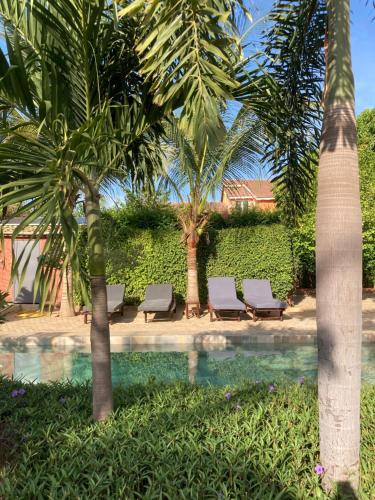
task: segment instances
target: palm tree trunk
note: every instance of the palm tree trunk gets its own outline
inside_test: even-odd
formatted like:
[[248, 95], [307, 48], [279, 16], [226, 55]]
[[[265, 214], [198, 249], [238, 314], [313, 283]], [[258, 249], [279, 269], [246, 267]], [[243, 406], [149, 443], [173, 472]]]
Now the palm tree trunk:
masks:
[[319, 167], [316, 237], [317, 267], [317, 326], [318, 330], [320, 445], [321, 461], [326, 470], [323, 482], [326, 489], [330, 489], [335, 482], [356, 491], [359, 481], [361, 350], [362, 317], [361, 312], [362, 284], [362, 245], [358, 163], [356, 140], [356, 125], [354, 109], [354, 82], [351, 63], [349, 20], [350, 14], [350, 0], [327, 0], [328, 14], [328, 48], [327, 85], [324, 100], [325, 106]]
[[199, 304], [199, 293], [198, 280], [197, 257], [197, 239], [192, 235], [190, 235], [187, 240], [187, 302]]
[[196, 351], [192, 351], [188, 353], [188, 371], [189, 383], [194, 384], [195, 384], [196, 380], [197, 371], [198, 363], [198, 352]]
[[64, 318], [73, 317], [75, 316], [75, 313], [73, 299], [73, 281], [72, 270], [69, 265], [64, 272], [62, 280], [62, 292], [60, 310], [59, 316]]
[[112, 384], [111, 377], [110, 337], [107, 304], [104, 251], [103, 241], [100, 224], [100, 214], [99, 197], [93, 188], [87, 191], [85, 199], [88, 237], [89, 266], [91, 285], [92, 307], [92, 319], [90, 337], [91, 342], [92, 364], [93, 404], [93, 415], [95, 420], [104, 420], [113, 410]]

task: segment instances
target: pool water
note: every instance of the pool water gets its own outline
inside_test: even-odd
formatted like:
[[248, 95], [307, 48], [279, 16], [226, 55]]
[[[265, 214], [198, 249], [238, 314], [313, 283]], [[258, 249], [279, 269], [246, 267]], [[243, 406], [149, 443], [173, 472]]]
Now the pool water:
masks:
[[[164, 352], [112, 352], [112, 371], [114, 384], [124, 386], [137, 383], [159, 382], [188, 381], [204, 385], [208, 384], [217, 385], [240, 384], [247, 381], [278, 382], [288, 380], [295, 380], [302, 376], [309, 378], [315, 378], [317, 374], [317, 348], [313, 345], [286, 345], [278, 346], [266, 344], [249, 344], [233, 348], [205, 350], [194, 350], [187, 352], [180, 352], [172, 346], [164, 346]], [[25, 349], [5, 351], [0, 350], [0, 374], [27, 382], [41, 382], [71, 380], [74, 384], [91, 380], [91, 355], [87, 352], [55, 350]], [[362, 376], [364, 381], [375, 384], [375, 344], [363, 345], [362, 368]]]

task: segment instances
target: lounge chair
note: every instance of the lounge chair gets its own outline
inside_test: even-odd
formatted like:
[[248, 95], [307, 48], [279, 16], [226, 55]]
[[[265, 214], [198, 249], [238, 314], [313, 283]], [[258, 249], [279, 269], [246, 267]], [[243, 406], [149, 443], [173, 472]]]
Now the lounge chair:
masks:
[[168, 284], [156, 284], [152, 285], [148, 285], [146, 289], [145, 300], [139, 305], [138, 310], [144, 312], [145, 321], [147, 324], [147, 314], [151, 313], [168, 312], [170, 318], [172, 318], [172, 314], [176, 312], [176, 304], [174, 299], [172, 285]]
[[[283, 320], [283, 313], [287, 306], [286, 302], [278, 300], [273, 297], [270, 281], [265, 279], [244, 279], [243, 284], [244, 300], [247, 308], [252, 313], [253, 321], [260, 319], [278, 319]], [[269, 316], [269, 315], [261, 317], [257, 316], [258, 313], [270, 313], [273, 312], [277, 312], [279, 316]]]
[[[124, 301], [125, 285], [106, 285], [107, 293], [107, 304], [109, 320], [112, 325], [112, 315], [116, 312], [120, 312], [123, 317], [124, 311]], [[84, 308], [83, 312], [84, 316], [84, 323], [87, 324], [88, 313], [89, 315], [92, 309], [91, 305]]]
[[208, 307], [210, 315], [210, 322], [214, 321], [214, 312], [217, 320], [229, 319], [229, 316], [224, 317], [221, 312], [232, 312], [237, 313], [237, 321], [241, 320], [240, 312], [246, 312], [246, 307], [237, 297], [235, 285], [235, 279], [232, 277], [213, 277], [208, 279], [208, 286], [209, 300]]

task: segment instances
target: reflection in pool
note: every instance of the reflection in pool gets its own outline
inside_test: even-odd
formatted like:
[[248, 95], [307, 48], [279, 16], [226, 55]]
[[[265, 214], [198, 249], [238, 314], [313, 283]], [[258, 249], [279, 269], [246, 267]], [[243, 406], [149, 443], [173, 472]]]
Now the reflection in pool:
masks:
[[[115, 385], [128, 385], [138, 383], [147, 383], [151, 380], [158, 382], [189, 381], [193, 383], [218, 385], [239, 384], [248, 381], [270, 381], [295, 380], [299, 377], [315, 378], [317, 371], [317, 348], [312, 345], [289, 345], [278, 346], [266, 344], [245, 344], [240, 347], [214, 350], [193, 350], [189, 352], [173, 352], [174, 346], [164, 346], [165, 352], [112, 352], [112, 365], [113, 381]], [[0, 374], [29, 382], [41, 382], [70, 380], [74, 383], [84, 382], [91, 379], [91, 355], [86, 352], [34, 349], [26, 350], [0, 351]], [[375, 344], [363, 345], [363, 381], [375, 383]]]

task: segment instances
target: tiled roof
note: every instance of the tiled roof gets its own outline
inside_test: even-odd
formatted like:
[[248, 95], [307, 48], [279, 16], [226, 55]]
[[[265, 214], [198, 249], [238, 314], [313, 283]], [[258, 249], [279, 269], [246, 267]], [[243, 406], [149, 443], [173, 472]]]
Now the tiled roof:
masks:
[[258, 179], [253, 180], [245, 179], [239, 179], [237, 180], [228, 180], [224, 181], [223, 186], [223, 192], [225, 191], [228, 197], [234, 199], [242, 199], [246, 198], [253, 199], [275, 199], [272, 190], [272, 185], [271, 181]]
[[[11, 219], [5, 223], [0, 220], [0, 226], [2, 226], [3, 234], [6, 235], [12, 235], [16, 227], [19, 226], [24, 219], [20, 217]], [[19, 235], [20, 236], [28, 236], [33, 235], [36, 226], [40, 224], [41, 219], [37, 218], [31, 223], [25, 227]], [[86, 225], [86, 217], [79, 217], [75, 219], [79, 225]], [[48, 234], [49, 230], [47, 229], [43, 234]]]

